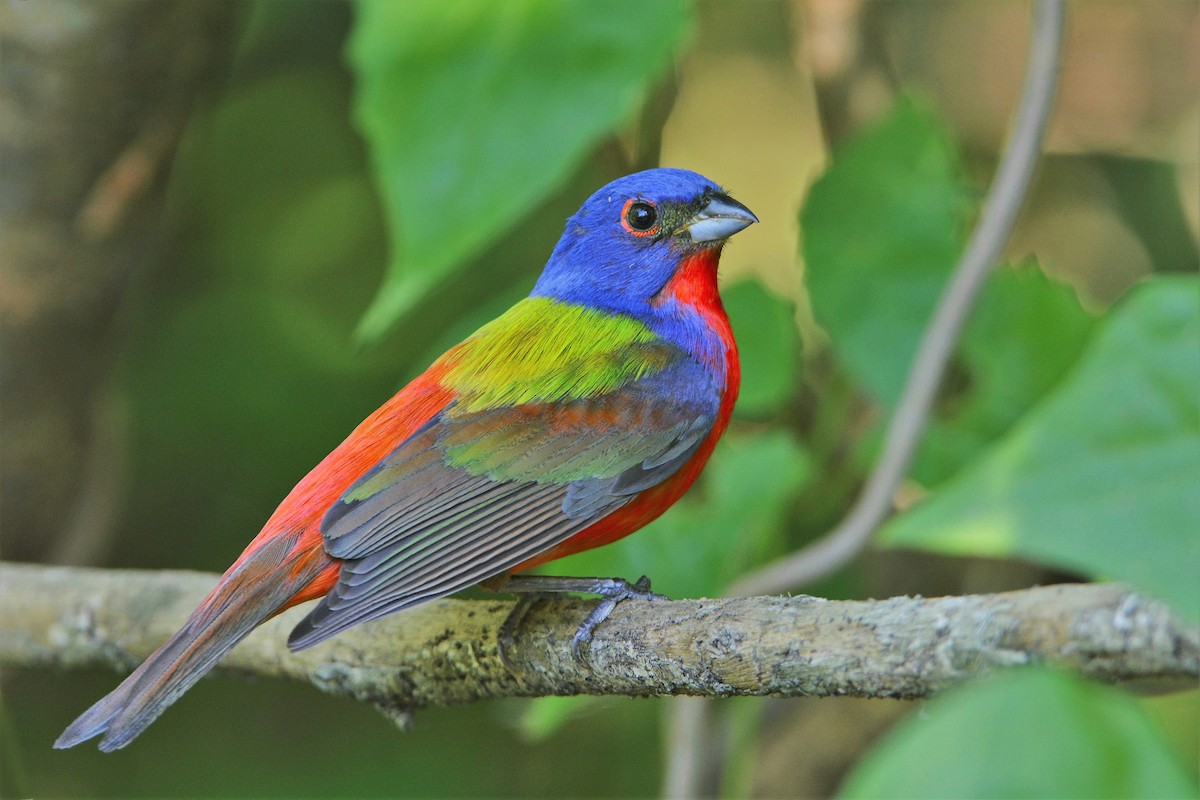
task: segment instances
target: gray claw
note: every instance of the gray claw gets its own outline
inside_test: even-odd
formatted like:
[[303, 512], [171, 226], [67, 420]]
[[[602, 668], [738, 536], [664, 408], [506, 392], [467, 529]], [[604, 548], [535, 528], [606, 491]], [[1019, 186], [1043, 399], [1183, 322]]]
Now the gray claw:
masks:
[[648, 576], [643, 575], [633, 584], [618, 579], [602, 587], [596, 587], [596, 593], [604, 596], [600, 603], [587, 616], [573, 635], [572, 644], [572, 652], [576, 661], [583, 665], [585, 652], [590, 647], [595, 629], [606, 620], [619, 603], [629, 599], [664, 600], [668, 598], [650, 591], [651, 582]]

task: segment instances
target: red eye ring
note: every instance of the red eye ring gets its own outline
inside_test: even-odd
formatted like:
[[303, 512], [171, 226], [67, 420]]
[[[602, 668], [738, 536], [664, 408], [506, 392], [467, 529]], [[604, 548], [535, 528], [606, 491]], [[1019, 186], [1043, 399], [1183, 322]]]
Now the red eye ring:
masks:
[[625, 203], [622, 209], [620, 220], [623, 228], [632, 235], [640, 237], [652, 236], [659, 232], [659, 214], [657, 205], [649, 201], [637, 198], [630, 198]]

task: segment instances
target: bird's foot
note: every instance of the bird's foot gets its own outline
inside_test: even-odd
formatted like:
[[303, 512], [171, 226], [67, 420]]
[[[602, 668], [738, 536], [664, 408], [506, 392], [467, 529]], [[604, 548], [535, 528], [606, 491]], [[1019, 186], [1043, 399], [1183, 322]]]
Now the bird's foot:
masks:
[[572, 653], [577, 662], [583, 663], [585, 650], [590, 647], [595, 629], [606, 620], [619, 603], [629, 599], [666, 600], [665, 596], [652, 592], [650, 579], [643, 574], [633, 585], [623, 579], [605, 579], [603, 590], [593, 589], [594, 593], [601, 594], [603, 598], [577, 629], [572, 639]]
[[520, 595], [517, 604], [501, 626], [499, 634], [501, 658], [507, 666], [511, 666], [505, 654], [505, 645], [512, 643], [517, 626], [533, 605], [552, 594], [570, 592], [601, 595], [602, 599], [579, 626], [572, 638], [572, 654], [578, 662], [583, 663], [586, 650], [591, 645], [595, 629], [606, 620], [619, 603], [629, 599], [666, 600], [665, 596], [652, 592], [650, 579], [644, 575], [634, 583], [618, 578], [584, 578], [534, 575], [504, 575], [488, 581], [484, 586], [493, 591]]

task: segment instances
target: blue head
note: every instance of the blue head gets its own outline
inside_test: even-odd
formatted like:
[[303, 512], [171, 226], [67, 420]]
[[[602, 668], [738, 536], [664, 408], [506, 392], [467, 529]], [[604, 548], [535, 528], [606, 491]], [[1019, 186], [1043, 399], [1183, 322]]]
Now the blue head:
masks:
[[758, 220], [748, 209], [725, 194], [719, 186], [703, 176], [687, 170], [661, 168], [640, 172], [615, 180], [593, 194], [567, 222], [566, 229], [531, 294], [637, 315], [645, 310], [685, 260], [706, 249], [720, 248], [729, 237]]

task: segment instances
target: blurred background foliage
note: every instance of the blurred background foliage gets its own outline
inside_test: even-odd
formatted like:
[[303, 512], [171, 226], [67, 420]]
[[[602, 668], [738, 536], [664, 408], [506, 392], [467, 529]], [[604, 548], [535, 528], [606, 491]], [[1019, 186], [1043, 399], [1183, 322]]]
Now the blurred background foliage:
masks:
[[[71, 529], [99, 565], [222, 571], [293, 484], [368, 413], [443, 350], [528, 291], [568, 216], [593, 189], [619, 174], [660, 164], [693, 168], [723, 183], [763, 219], [726, 250], [722, 289], [743, 353], [744, 385], [734, 424], [695, 490], [657, 523], [618, 544], [553, 563], [550, 573], [652, 576], [656, 590], [678, 598], [717, 594], [737, 576], [824, 533], [848, 507], [871, 465], [921, 331], [972, 226], [1021, 84], [1028, 13], [1025, 3], [872, 4], [843, 0], [732, 2], [256, 2], [243, 5], [231, 64], [191, 117], [172, 166], [168, 198], [173, 244], [132, 280], [117, 316], [119, 351], [106, 381], [117, 514]], [[1034, 194], [966, 332], [918, 459], [876, 550], [809, 591], [834, 598], [995, 591], [1063, 580], [1124, 579], [1200, 618], [1200, 291], [1197, 241], [1200, 213], [1200, 15], [1194, 2], [1072, 4], [1059, 99]], [[113, 674], [5, 675], [0, 784], [6, 796], [653, 796], [660, 790], [666, 701], [556, 698], [422, 711], [404, 736], [371, 709], [296, 686], [205, 680], [130, 749], [113, 754], [48, 748], [63, 725], [114, 684]], [[721, 703], [717, 790], [727, 796], [1102, 796], [1194, 796], [1200, 746], [1200, 692], [1143, 698], [1054, 673], [1027, 671], [960, 688], [927, 704], [839, 699]], [[61, 532], [6, 530], [5, 553], [51, 561]]]

